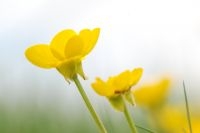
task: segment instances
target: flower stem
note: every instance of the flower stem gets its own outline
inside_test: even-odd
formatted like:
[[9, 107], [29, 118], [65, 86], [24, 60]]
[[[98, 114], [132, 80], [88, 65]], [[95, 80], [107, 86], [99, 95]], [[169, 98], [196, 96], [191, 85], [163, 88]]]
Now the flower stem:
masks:
[[102, 122], [99, 118], [93, 107], [90, 102], [81, 84], [77, 76], [76, 75], [73, 79], [82, 97], [86, 105], [92, 116], [99, 128], [101, 132], [102, 133], [107, 133], [107, 132]]
[[122, 95], [122, 97], [124, 104], [124, 114], [129, 125], [131, 129], [132, 133], [137, 133], [137, 130], [133, 120], [132, 119], [130, 114], [128, 110], [128, 108], [125, 101], [125, 99]]

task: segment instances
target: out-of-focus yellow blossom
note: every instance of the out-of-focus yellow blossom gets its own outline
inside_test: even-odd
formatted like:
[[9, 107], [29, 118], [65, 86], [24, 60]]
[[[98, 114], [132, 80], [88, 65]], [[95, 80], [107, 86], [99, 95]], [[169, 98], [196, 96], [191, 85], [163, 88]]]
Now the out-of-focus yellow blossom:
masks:
[[121, 111], [123, 111], [124, 107], [123, 102], [121, 96], [124, 95], [127, 100], [131, 103], [133, 104], [133, 100], [130, 91], [131, 87], [137, 83], [141, 77], [142, 73], [142, 68], [137, 68], [131, 71], [127, 70], [123, 72], [116, 76], [110, 77], [109, 77], [107, 81], [104, 81], [98, 77], [94, 83], [92, 83], [92, 87], [95, 91], [97, 93], [102, 96], [106, 96], [113, 106], [117, 109]]
[[[156, 113], [156, 116], [154, 116], [159, 124], [158, 126], [162, 129], [163, 132], [170, 133], [189, 133], [189, 127], [187, 118], [186, 113], [186, 109], [182, 107], [178, 106], [166, 105], [168, 106], [164, 106], [160, 111]], [[193, 133], [200, 133], [200, 115], [195, 113], [191, 113], [191, 121], [192, 129]], [[197, 113], [199, 113], [198, 111]]]
[[157, 118], [157, 122], [155, 123], [159, 123], [159, 128], [161, 128], [164, 132], [169, 133], [183, 133], [188, 131], [188, 124], [186, 114], [185, 108], [178, 107], [167, 105], [168, 106], [164, 106], [164, 108], [162, 108], [156, 115], [158, 116], [153, 116]]
[[192, 127], [193, 133], [200, 133], [200, 116], [199, 116], [194, 119], [192, 119]]
[[81, 62], [85, 57], [94, 47], [98, 39], [100, 30], [99, 28], [96, 28], [92, 30], [86, 29], [81, 30], [79, 34], [78, 34], [74, 31], [70, 29], [64, 30], [56, 34], [51, 41], [49, 45], [47, 44], [37, 44], [30, 47], [25, 51], [25, 54], [28, 60], [33, 64], [42, 68], [56, 68], [67, 80], [72, 78], [78, 74], [84, 78], [85, 80], [85, 75], [82, 68], [82, 62]]
[[170, 88], [170, 79], [168, 78], [164, 78], [156, 82], [149, 84], [145, 84], [136, 89], [135, 89], [132, 91], [135, 99], [135, 101], [137, 105], [146, 107], [153, 108], [158, 107], [165, 99], [167, 95], [167, 93]]

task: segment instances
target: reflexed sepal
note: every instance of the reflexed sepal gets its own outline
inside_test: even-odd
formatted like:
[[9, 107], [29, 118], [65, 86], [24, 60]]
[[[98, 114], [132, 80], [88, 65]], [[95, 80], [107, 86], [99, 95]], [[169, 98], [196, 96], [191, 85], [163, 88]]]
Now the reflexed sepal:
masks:
[[133, 94], [129, 91], [128, 92], [123, 95], [125, 95], [125, 99], [132, 105], [134, 106], [135, 104], [135, 102]]
[[85, 80], [87, 80], [88, 79], [83, 70], [82, 63], [81, 61], [77, 63], [76, 68], [76, 72]]

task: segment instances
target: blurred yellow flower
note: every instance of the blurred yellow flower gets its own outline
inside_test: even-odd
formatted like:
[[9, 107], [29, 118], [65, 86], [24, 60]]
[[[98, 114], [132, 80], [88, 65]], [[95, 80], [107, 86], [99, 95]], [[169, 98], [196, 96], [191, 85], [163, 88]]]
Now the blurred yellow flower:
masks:
[[127, 70], [123, 72], [116, 76], [110, 77], [109, 78], [107, 81], [104, 81], [98, 77], [94, 83], [92, 83], [92, 87], [96, 92], [97, 93], [102, 96], [106, 96], [113, 106], [119, 110], [123, 110], [123, 106], [122, 102], [121, 95], [125, 95], [126, 99], [131, 103], [133, 104], [133, 101], [131, 97], [132, 94], [130, 92], [131, 87], [136, 84], [139, 80], [141, 78], [143, 69], [141, 68], [137, 68], [131, 71]]
[[25, 52], [25, 54], [28, 60], [33, 64], [39, 67], [44, 68], [56, 68], [67, 80], [72, 78], [78, 74], [84, 78], [85, 80], [85, 75], [82, 68], [82, 62], [81, 62], [84, 58], [94, 47], [97, 41], [99, 36], [100, 30], [99, 28], [96, 28], [92, 30], [86, 29], [81, 30], [79, 34], [78, 34], [74, 31], [70, 29], [64, 30], [56, 34], [49, 44], [37, 44], [28, 48]]
[[160, 110], [160, 111], [155, 114], [158, 116], [153, 116], [157, 118], [157, 120], [156, 118], [158, 125], [159, 123], [158, 127], [162, 129], [162, 131], [171, 133], [182, 133], [188, 131], [188, 126], [187, 119], [186, 115], [185, 108], [178, 107], [176, 106], [177, 107], [171, 105], [163, 106], [165, 107]]
[[167, 93], [170, 88], [170, 79], [168, 78], [164, 78], [154, 83], [149, 84], [145, 84], [136, 89], [135, 89], [132, 91], [135, 99], [136, 104], [139, 105], [146, 107], [153, 108], [158, 107], [165, 99], [167, 95]]
[[[156, 115], [160, 127], [163, 131], [173, 133], [189, 133], [189, 127], [185, 108], [181, 107], [179, 106], [181, 105], [176, 106], [172, 105], [167, 105], [158, 112], [157, 113], [157, 117]], [[200, 133], [200, 117], [199, 112], [193, 112], [193, 114], [191, 116], [191, 121], [192, 129], [193, 133]]]
[[192, 119], [192, 127], [193, 133], [200, 133], [200, 116], [199, 116], [194, 119]]

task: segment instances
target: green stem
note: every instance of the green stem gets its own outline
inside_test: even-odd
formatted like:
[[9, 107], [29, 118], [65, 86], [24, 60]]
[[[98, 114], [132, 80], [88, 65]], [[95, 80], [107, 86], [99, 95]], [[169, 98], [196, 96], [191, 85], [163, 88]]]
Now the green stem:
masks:
[[124, 104], [124, 114], [129, 125], [131, 129], [132, 133], [137, 133], [137, 132], [134, 122], [131, 117], [130, 112], [129, 114], [128, 108], [125, 101], [125, 99], [122, 95], [122, 97]]
[[185, 99], [186, 109], [188, 122], [190, 133], [194, 132], [192, 130], [192, 126], [190, 117], [190, 113], [188, 101], [187, 96], [186, 89], [184, 81], [183, 82], [184, 95]]
[[77, 76], [76, 75], [73, 79], [82, 97], [86, 105], [92, 116], [99, 128], [101, 132], [102, 133], [107, 133], [107, 132], [102, 122], [99, 118], [90, 102], [81, 84]]

